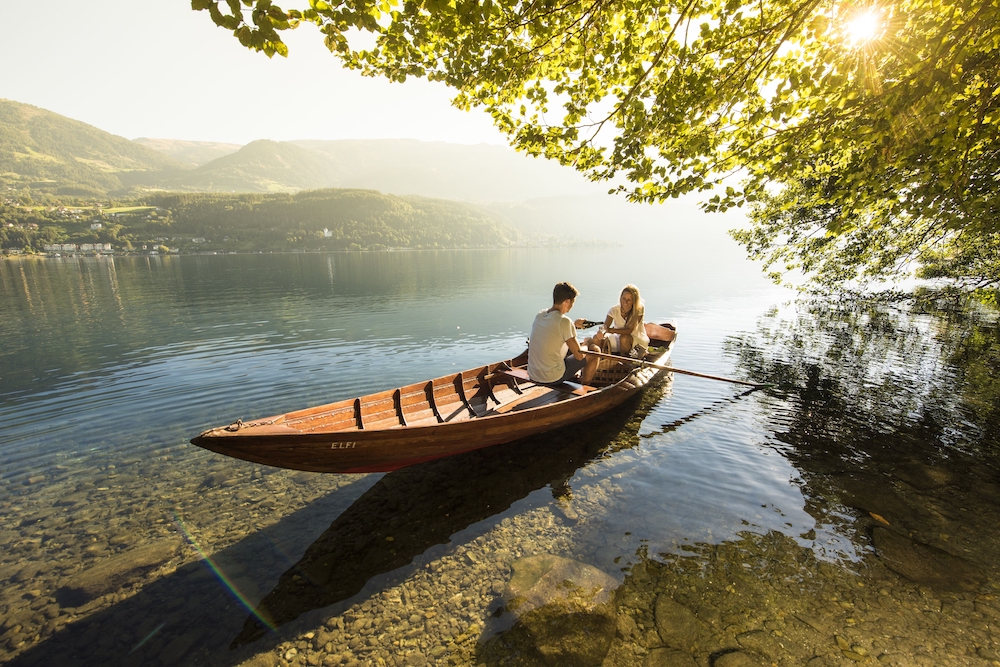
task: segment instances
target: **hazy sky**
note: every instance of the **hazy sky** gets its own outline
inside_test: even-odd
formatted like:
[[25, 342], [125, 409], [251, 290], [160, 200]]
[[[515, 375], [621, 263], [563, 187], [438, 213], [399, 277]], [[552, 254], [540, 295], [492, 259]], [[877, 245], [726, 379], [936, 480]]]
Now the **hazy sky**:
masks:
[[245, 50], [227, 31], [214, 25], [206, 12], [192, 12], [189, 0], [50, 0], [42, 4], [26, 0], [0, 0], [0, 98], [32, 104], [128, 138], [149, 137], [244, 143], [263, 138], [278, 140], [398, 137], [466, 143], [506, 143], [484, 112], [463, 112], [451, 107], [448, 88], [421, 80], [392, 84], [341, 69], [312, 24], [284, 33], [291, 55], [271, 58]]

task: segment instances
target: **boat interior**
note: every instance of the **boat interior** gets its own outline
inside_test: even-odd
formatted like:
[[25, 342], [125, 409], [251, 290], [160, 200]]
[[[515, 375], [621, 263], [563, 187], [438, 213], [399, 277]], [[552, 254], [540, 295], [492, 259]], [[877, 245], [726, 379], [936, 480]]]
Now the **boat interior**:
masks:
[[[374, 394], [288, 413], [270, 422], [303, 432], [342, 432], [401, 428], [461, 421], [511, 413], [575, 398], [614, 384], [637, 367], [634, 363], [603, 360], [604, 372], [599, 371], [590, 387], [568, 381], [553, 386], [531, 382], [526, 370], [527, 356], [526, 352], [515, 359]], [[658, 359], [664, 356], [672, 341], [652, 340], [646, 359]]]

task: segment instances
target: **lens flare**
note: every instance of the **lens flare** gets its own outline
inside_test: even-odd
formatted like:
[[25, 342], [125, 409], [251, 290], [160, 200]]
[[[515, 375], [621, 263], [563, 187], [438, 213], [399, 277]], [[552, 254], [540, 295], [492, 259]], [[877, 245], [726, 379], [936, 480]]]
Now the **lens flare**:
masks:
[[261, 615], [255, 607], [217, 565], [210, 556], [206, 554], [178, 514], [174, 511], [174, 518], [177, 526], [186, 539], [199, 555], [204, 563], [236, 600], [248, 610], [250, 614], [259, 620], [261, 624], [273, 631], [277, 629], [270, 620]]

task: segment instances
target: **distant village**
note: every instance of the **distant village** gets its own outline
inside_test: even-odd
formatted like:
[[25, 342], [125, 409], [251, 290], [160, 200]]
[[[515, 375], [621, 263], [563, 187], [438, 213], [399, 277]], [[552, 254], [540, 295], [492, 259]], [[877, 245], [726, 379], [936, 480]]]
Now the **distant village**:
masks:
[[[36, 241], [33, 249], [22, 246], [1, 247], [2, 255], [11, 256], [26, 255], [55, 257], [83, 255], [92, 256], [119, 254], [144, 254], [155, 255], [180, 252], [178, 248], [167, 247], [166, 243], [199, 244], [208, 242], [204, 237], [158, 236], [150, 239], [145, 243], [116, 245], [109, 242], [53, 242], [40, 244]], [[105, 221], [112, 224], [117, 218], [143, 216], [147, 221], [168, 212], [158, 207], [132, 207], [123, 211], [104, 210], [101, 204], [70, 207], [65, 206], [27, 207], [11, 200], [5, 200], [3, 204], [26, 211], [36, 210], [47, 219], [77, 222], [85, 226], [88, 217], [91, 221], [88, 228], [91, 233], [98, 233], [105, 229]], [[1, 225], [8, 230], [18, 230], [38, 235], [40, 230], [37, 222], [5, 222]], [[218, 254], [209, 251], [205, 254]]]

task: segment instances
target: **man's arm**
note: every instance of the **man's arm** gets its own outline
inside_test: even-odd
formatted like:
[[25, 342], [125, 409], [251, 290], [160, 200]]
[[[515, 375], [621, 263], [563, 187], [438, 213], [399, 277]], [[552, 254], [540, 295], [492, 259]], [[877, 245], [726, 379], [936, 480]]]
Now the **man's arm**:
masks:
[[580, 360], [584, 359], [586, 355], [584, 355], [575, 336], [570, 338], [565, 341], [570, 351], [573, 355], [575, 359]]

